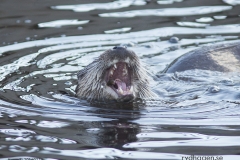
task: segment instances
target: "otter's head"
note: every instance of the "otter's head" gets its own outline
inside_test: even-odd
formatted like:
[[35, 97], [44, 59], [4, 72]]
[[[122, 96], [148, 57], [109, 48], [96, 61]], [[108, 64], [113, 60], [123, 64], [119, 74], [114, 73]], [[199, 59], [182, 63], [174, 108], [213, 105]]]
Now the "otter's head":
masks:
[[132, 100], [136, 98], [148, 98], [155, 97], [155, 94], [151, 90], [149, 86], [148, 74], [145, 69], [142, 65], [138, 57], [134, 52], [123, 47], [113, 47], [115, 48], [106, 51], [91, 63], [83, 69], [78, 72], [78, 84], [76, 88], [76, 95], [81, 98], [89, 100], [97, 100], [102, 101], [111, 100], [124, 101], [128, 101]]

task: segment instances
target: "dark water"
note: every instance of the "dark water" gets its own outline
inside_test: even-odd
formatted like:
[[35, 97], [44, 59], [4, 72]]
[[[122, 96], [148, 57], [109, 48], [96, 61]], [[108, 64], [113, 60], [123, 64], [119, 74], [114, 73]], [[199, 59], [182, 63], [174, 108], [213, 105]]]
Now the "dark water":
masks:
[[[185, 53], [202, 46], [217, 43], [224, 43], [239, 41], [240, 29], [240, 0], [234, 0], [147, 0], [120, 0], [116, 1], [102, 0], [70, 0], [66, 1], [60, 0], [1, 0], [0, 5], [0, 126], [0, 158], [5, 159], [37, 158], [42, 159], [147, 159], [183, 159], [191, 155], [206, 155], [211, 156], [215, 159], [236, 160], [240, 159], [240, 74], [193, 70], [172, 74], [161, 74], [162, 70], [176, 58]], [[153, 75], [152, 86], [159, 95], [159, 99], [147, 100], [146, 104], [136, 103], [132, 105], [110, 104], [105, 106], [101, 105], [92, 105], [74, 97], [74, 90], [76, 86], [76, 72], [84, 67], [105, 50], [123, 44], [128, 46], [137, 53]], [[172, 43], [168, 41], [172, 36], [176, 36], [180, 39], [179, 43]]]

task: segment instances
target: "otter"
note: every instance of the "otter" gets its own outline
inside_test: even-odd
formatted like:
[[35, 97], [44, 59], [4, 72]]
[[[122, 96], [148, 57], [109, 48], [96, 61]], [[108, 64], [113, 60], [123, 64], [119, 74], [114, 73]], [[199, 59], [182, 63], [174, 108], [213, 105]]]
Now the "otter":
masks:
[[240, 72], [240, 42], [234, 42], [236, 43], [231, 43], [217, 44], [209, 46], [205, 46], [195, 50], [189, 52], [183, 55], [172, 62], [164, 71], [164, 72], [169, 73], [179, 72], [187, 70], [197, 69], [224, 72]]
[[[102, 101], [109, 100], [115, 100], [119, 102], [131, 101], [138, 98], [142, 99], [158, 97], [151, 89], [149, 82], [149, 75], [148, 73], [141, 63], [139, 58], [133, 51], [129, 50], [125, 47], [114, 47], [114, 48], [106, 51], [86, 67], [78, 72], [78, 83], [76, 89], [76, 95], [82, 99]], [[209, 46], [205, 46], [199, 49], [194, 50], [187, 53], [173, 61], [162, 73], [172, 73], [195, 69], [216, 71], [223, 72], [240, 72], [240, 42], [235, 42], [237, 43], [220, 44]]]
[[82, 99], [85, 99], [89, 101], [101, 101], [112, 100], [120, 102], [127, 102], [138, 98], [142, 99], [156, 97], [156, 94], [151, 90], [149, 82], [149, 74], [143, 66], [138, 57], [134, 52], [124, 47], [118, 46], [108, 50], [103, 53], [91, 63], [77, 73], [78, 83], [76, 89], [76, 96]]

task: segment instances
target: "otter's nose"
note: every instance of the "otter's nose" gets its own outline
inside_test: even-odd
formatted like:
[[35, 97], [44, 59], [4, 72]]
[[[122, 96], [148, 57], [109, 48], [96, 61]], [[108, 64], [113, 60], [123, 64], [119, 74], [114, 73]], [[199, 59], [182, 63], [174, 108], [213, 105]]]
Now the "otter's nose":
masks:
[[122, 49], [126, 49], [128, 47], [124, 46], [116, 46], [112, 49], [120, 49], [118, 50]]

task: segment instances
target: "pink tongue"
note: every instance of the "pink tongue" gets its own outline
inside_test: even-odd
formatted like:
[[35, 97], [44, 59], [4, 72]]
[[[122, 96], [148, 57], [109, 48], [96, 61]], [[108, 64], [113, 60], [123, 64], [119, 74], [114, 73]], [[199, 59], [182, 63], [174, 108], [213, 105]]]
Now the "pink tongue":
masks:
[[119, 88], [121, 85], [122, 90], [126, 90], [127, 88], [126, 87], [126, 83], [121, 81], [122, 80], [115, 80], [115, 82], [118, 86]]

